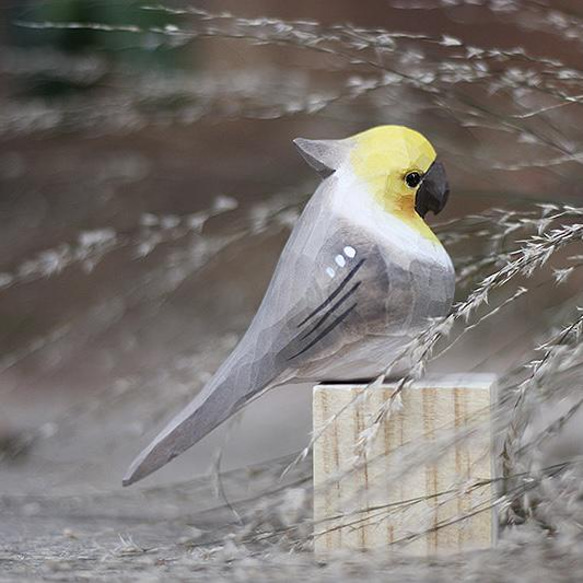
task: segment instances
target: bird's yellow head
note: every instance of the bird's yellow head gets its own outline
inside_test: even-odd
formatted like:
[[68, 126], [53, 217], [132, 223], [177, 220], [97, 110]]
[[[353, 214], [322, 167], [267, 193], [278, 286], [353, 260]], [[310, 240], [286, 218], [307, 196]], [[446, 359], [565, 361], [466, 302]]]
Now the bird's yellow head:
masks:
[[447, 200], [449, 190], [443, 167], [436, 159], [436, 152], [428, 140], [418, 132], [402, 126], [387, 125], [373, 128], [344, 140], [326, 140], [316, 141], [299, 139], [295, 141], [305, 158], [324, 178], [347, 164], [356, 177], [363, 182], [374, 199], [383, 210], [392, 214], [425, 236], [433, 236], [423, 219], [429, 209], [436, 214], [441, 211]]

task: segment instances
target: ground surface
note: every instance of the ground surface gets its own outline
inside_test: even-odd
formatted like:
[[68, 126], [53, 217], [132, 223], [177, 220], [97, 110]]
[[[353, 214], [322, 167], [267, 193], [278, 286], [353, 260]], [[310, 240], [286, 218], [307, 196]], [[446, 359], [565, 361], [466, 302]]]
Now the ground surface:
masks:
[[122, 490], [109, 494], [75, 496], [3, 495], [0, 499], [0, 581], [160, 581], [351, 581], [364, 578], [369, 581], [450, 581], [453, 572], [460, 581], [527, 581], [531, 582], [580, 581], [583, 576], [583, 558], [572, 538], [568, 543], [527, 529], [508, 534], [494, 551], [481, 551], [453, 557], [425, 559], [388, 553], [336, 555], [325, 561], [316, 559], [309, 549], [295, 549], [293, 538], [266, 536], [260, 534], [276, 532], [309, 512], [300, 494], [311, 481], [309, 459], [280, 480], [282, 470], [290, 462], [290, 457], [244, 470], [233, 471], [224, 476], [222, 486], [226, 493], [237, 491], [238, 495], [230, 500], [231, 508], [218, 498], [211, 479], [203, 478], [172, 487]]
[[[583, 560], [574, 547], [564, 548], [558, 543], [527, 535], [522, 541], [506, 542], [497, 551], [472, 553], [465, 556], [430, 560], [392, 556], [388, 554], [337, 556], [327, 562], [317, 561], [309, 551], [290, 553], [278, 545], [269, 546], [245, 543], [229, 536], [235, 529], [232, 512], [217, 502], [207, 481], [203, 480], [182, 488], [153, 491], [140, 496], [124, 495], [90, 498], [51, 499], [5, 496], [0, 501], [0, 581], [169, 581], [338, 581], [365, 578], [370, 581], [451, 581], [452, 571], [463, 581], [579, 581], [583, 575]], [[258, 489], [273, 481], [274, 473], [265, 469], [255, 483]], [[258, 504], [250, 491], [248, 500], [236, 505], [243, 514]], [[241, 472], [229, 475], [227, 482], [242, 478]], [[194, 506], [207, 510], [191, 512]]]
[[229, 501], [235, 508], [230, 508], [217, 496], [211, 478], [203, 478], [174, 487], [120, 490], [110, 494], [70, 496], [44, 495], [0, 495], [0, 581], [41, 579], [73, 581], [78, 579], [101, 580], [123, 579], [143, 575], [144, 579], [162, 577], [170, 571], [177, 574], [203, 577], [209, 568], [225, 569], [230, 560], [253, 554], [229, 539], [237, 533], [241, 536], [242, 532], [236, 512], [248, 523], [252, 523], [286, 485], [303, 486], [309, 473], [308, 465], [293, 471], [282, 482], [278, 479], [285, 464], [280, 461], [226, 474], [223, 485], [226, 495], [236, 489], [238, 495]]

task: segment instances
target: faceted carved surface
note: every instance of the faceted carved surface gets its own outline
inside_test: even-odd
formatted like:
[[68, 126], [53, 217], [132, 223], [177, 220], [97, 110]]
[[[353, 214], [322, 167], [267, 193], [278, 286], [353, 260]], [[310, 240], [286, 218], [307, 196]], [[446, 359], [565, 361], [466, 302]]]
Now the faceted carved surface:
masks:
[[[205, 387], [134, 462], [126, 478], [126, 485], [142, 478], [183, 452], [265, 390], [288, 383], [370, 378], [382, 373], [400, 354], [404, 346], [427, 325], [428, 319], [446, 315], [451, 307], [455, 282], [453, 267], [448, 254], [413, 208], [414, 193], [403, 180], [403, 171], [418, 164], [424, 147], [434, 151], [420, 134], [401, 128], [397, 131], [398, 140], [378, 141], [385, 130], [393, 137], [394, 130], [376, 129], [364, 133], [374, 137], [380, 154], [371, 146], [352, 160], [352, 151], [358, 151], [345, 140], [310, 141], [310, 157], [317, 156], [336, 170], [323, 181], [306, 206], [283, 251], [260, 307], [243, 338]], [[403, 198], [396, 187], [387, 187], [387, 177], [393, 177], [400, 189], [408, 190], [406, 198], [410, 207], [406, 221], [398, 210], [386, 208], [376, 199], [384, 193], [384, 202]], [[377, 167], [380, 160], [389, 165], [386, 150], [393, 153], [399, 163], [392, 171]], [[382, 184], [379, 193], [360, 175], [364, 172], [369, 182]]]

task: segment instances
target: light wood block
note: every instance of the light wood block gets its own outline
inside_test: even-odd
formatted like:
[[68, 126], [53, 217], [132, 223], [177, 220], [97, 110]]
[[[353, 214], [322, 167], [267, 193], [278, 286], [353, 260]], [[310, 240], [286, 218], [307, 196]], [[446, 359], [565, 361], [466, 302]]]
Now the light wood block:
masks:
[[[314, 445], [314, 485], [315, 551], [319, 556], [338, 549], [367, 549], [390, 548], [417, 555], [446, 554], [463, 550], [490, 547], [495, 537], [495, 519], [490, 506], [495, 493], [490, 479], [493, 475], [492, 454], [491, 407], [494, 397], [495, 378], [491, 375], [467, 374], [427, 378], [400, 392], [400, 402], [380, 423], [378, 432], [370, 440], [365, 454], [357, 458], [359, 438], [397, 387], [389, 385], [364, 390], [364, 385], [320, 385], [314, 388], [313, 399], [314, 435], [320, 435]], [[359, 468], [352, 470], [356, 458], [360, 460]]]

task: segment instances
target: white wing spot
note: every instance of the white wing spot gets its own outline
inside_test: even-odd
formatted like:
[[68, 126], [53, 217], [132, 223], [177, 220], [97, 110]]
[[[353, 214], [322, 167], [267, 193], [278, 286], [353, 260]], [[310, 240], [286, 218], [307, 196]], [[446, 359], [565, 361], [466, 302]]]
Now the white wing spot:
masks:
[[336, 264], [340, 267], [344, 267], [346, 265], [346, 261], [344, 257], [340, 254], [336, 256], [335, 259]]
[[330, 278], [333, 278], [335, 275], [335, 270], [333, 268], [329, 267], [326, 270], [326, 272]]
[[350, 258], [354, 258], [356, 255], [356, 250], [354, 247], [350, 246], [345, 246], [343, 250], [345, 255]]

